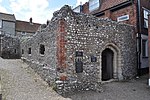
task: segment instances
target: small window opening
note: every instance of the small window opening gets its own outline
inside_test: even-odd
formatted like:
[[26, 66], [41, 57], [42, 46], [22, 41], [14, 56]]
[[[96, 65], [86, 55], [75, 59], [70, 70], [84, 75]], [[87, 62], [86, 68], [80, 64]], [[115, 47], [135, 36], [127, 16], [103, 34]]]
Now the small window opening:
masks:
[[22, 54], [24, 54], [24, 50], [22, 48]]
[[28, 54], [31, 54], [31, 48], [28, 49]]
[[45, 50], [45, 46], [41, 44], [40, 47], [40, 54], [44, 55]]
[[83, 61], [82, 63], [81, 59], [77, 58], [75, 62], [75, 67], [76, 73], [82, 73], [83, 71]]
[[14, 51], [15, 55], [17, 52], [17, 50], [15, 48]]
[[76, 51], [75, 54], [76, 57], [83, 57], [83, 52], [81, 51]]

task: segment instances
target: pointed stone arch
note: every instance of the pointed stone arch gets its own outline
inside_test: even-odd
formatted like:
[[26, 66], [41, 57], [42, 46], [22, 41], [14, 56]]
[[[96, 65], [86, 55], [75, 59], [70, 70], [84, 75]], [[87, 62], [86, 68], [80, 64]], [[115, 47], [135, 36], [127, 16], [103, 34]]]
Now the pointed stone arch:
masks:
[[100, 58], [99, 73], [99, 77], [98, 75], [99, 79], [99, 82], [102, 82], [102, 52], [107, 49], [110, 49], [113, 53], [113, 79], [122, 80], [123, 79], [122, 72], [122, 68], [121, 59], [122, 59], [120, 50], [116, 45], [112, 43], [110, 43], [106, 44], [103, 48], [103, 49], [100, 50]]

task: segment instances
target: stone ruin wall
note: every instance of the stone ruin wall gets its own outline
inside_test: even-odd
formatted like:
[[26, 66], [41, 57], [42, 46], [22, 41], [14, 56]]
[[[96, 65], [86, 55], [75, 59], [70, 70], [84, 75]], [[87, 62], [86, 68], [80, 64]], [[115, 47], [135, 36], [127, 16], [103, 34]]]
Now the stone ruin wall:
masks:
[[0, 44], [1, 42], [0, 50], [0, 54], [2, 58], [7, 59], [19, 59], [21, 57], [20, 52], [20, 41], [17, 37], [13, 36], [10, 36], [6, 34], [7, 35], [1, 35], [0, 38]]
[[[36, 33], [32, 38], [25, 39], [21, 44], [21, 47], [24, 52], [24, 54], [22, 54], [22, 59], [30, 65], [35, 71], [36, 72], [46, 81], [51, 85], [52, 85], [55, 80], [56, 76], [56, 50], [57, 52], [56, 43], [56, 34], [55, 34], [57, 31], [57, 25], [54, 20], [54, 22], [51, 22], [45, 29], [45, 25], [41, 26]], [[39, 48], [41, 44], [45, 46], [45, 50], [44, 55], [40, 54], [40, 52]], [[28, 54], [28, 48], [31, 48], [31, 54]]]
[[[123, 79], [133, 78], [136, 74], [136, 38], [134, 34], [134, 29], [132, 26], [119, 23], [106, 19], [101, 19], [90, 15], [75, 13], [67, 6], [65, 6], [55, 13], [49, 25], [44, 28], [39, 28], [36, 34], [32, 38], [25, 41], [21, 45], [24, 50], [24, 54], [22, 55], [22, 59], [30, 64], [31, 67], [35, 69], [36, 72], [40, 74], [43, 79], [52, 85], [54, 83], [61, 89], [68, 91], [75, 89], [82, 89], [89, 90], [87, 89], [97, 90], [99, 86], [99, 82], [102, 82], [101, 77], [101, 59], [102, 51], [108, 48], [112, 49], [112, 50], [116, 51], [116, 66], [116, 79], [122, 80]], [[74, 52], [79, 51], [83, 52], [83, 56], [81, 59], [83, 63], [83, 73], [76, 73], [75, 68], [75, 61], [76, 57]], [[40, 43], [41, 44], [45, 45], [45, 55], [41, 55], [39, 52]], [[93, 56], [97, 59], [95, 62], [91, 62], [91, 56]], [[28, 54], [28, 50], [31, 46], [31, 55]], [[61, 87], [60, 83], [63, 83], [63, 87]]]

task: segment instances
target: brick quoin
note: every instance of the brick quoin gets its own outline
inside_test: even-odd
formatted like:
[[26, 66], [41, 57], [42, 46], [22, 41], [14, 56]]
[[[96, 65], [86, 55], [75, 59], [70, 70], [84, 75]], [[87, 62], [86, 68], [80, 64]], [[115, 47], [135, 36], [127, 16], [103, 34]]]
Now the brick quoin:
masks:
[[67, 68], [66, 67], [66, 62], [65, 64], [66, 58], [66, 51], [65, 44], [66, 46], [65, 34], [66, 36], [65, 27], [65, 20], [64, 19], [60, 19], [58, 23], [59, 23], [58, 28], [57, 43], [57, 53], [58, 67], [56, 68], [61, 69]]
[[84, 5], [83, 3], [83, 11], [81, 12], [88, 14], [89, 12], [89, 3], [87, 1]]

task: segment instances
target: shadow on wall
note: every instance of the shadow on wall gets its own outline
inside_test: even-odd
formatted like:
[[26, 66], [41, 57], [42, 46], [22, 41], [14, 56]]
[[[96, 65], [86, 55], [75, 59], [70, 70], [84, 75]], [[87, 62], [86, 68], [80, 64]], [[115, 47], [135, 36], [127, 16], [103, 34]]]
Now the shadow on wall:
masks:
[[20, 59], [21, 58], [19, 54], [16, 54], [9, 51], [3, 51], [2, 54], [1, 58], [2, 57], [4, 59]]

